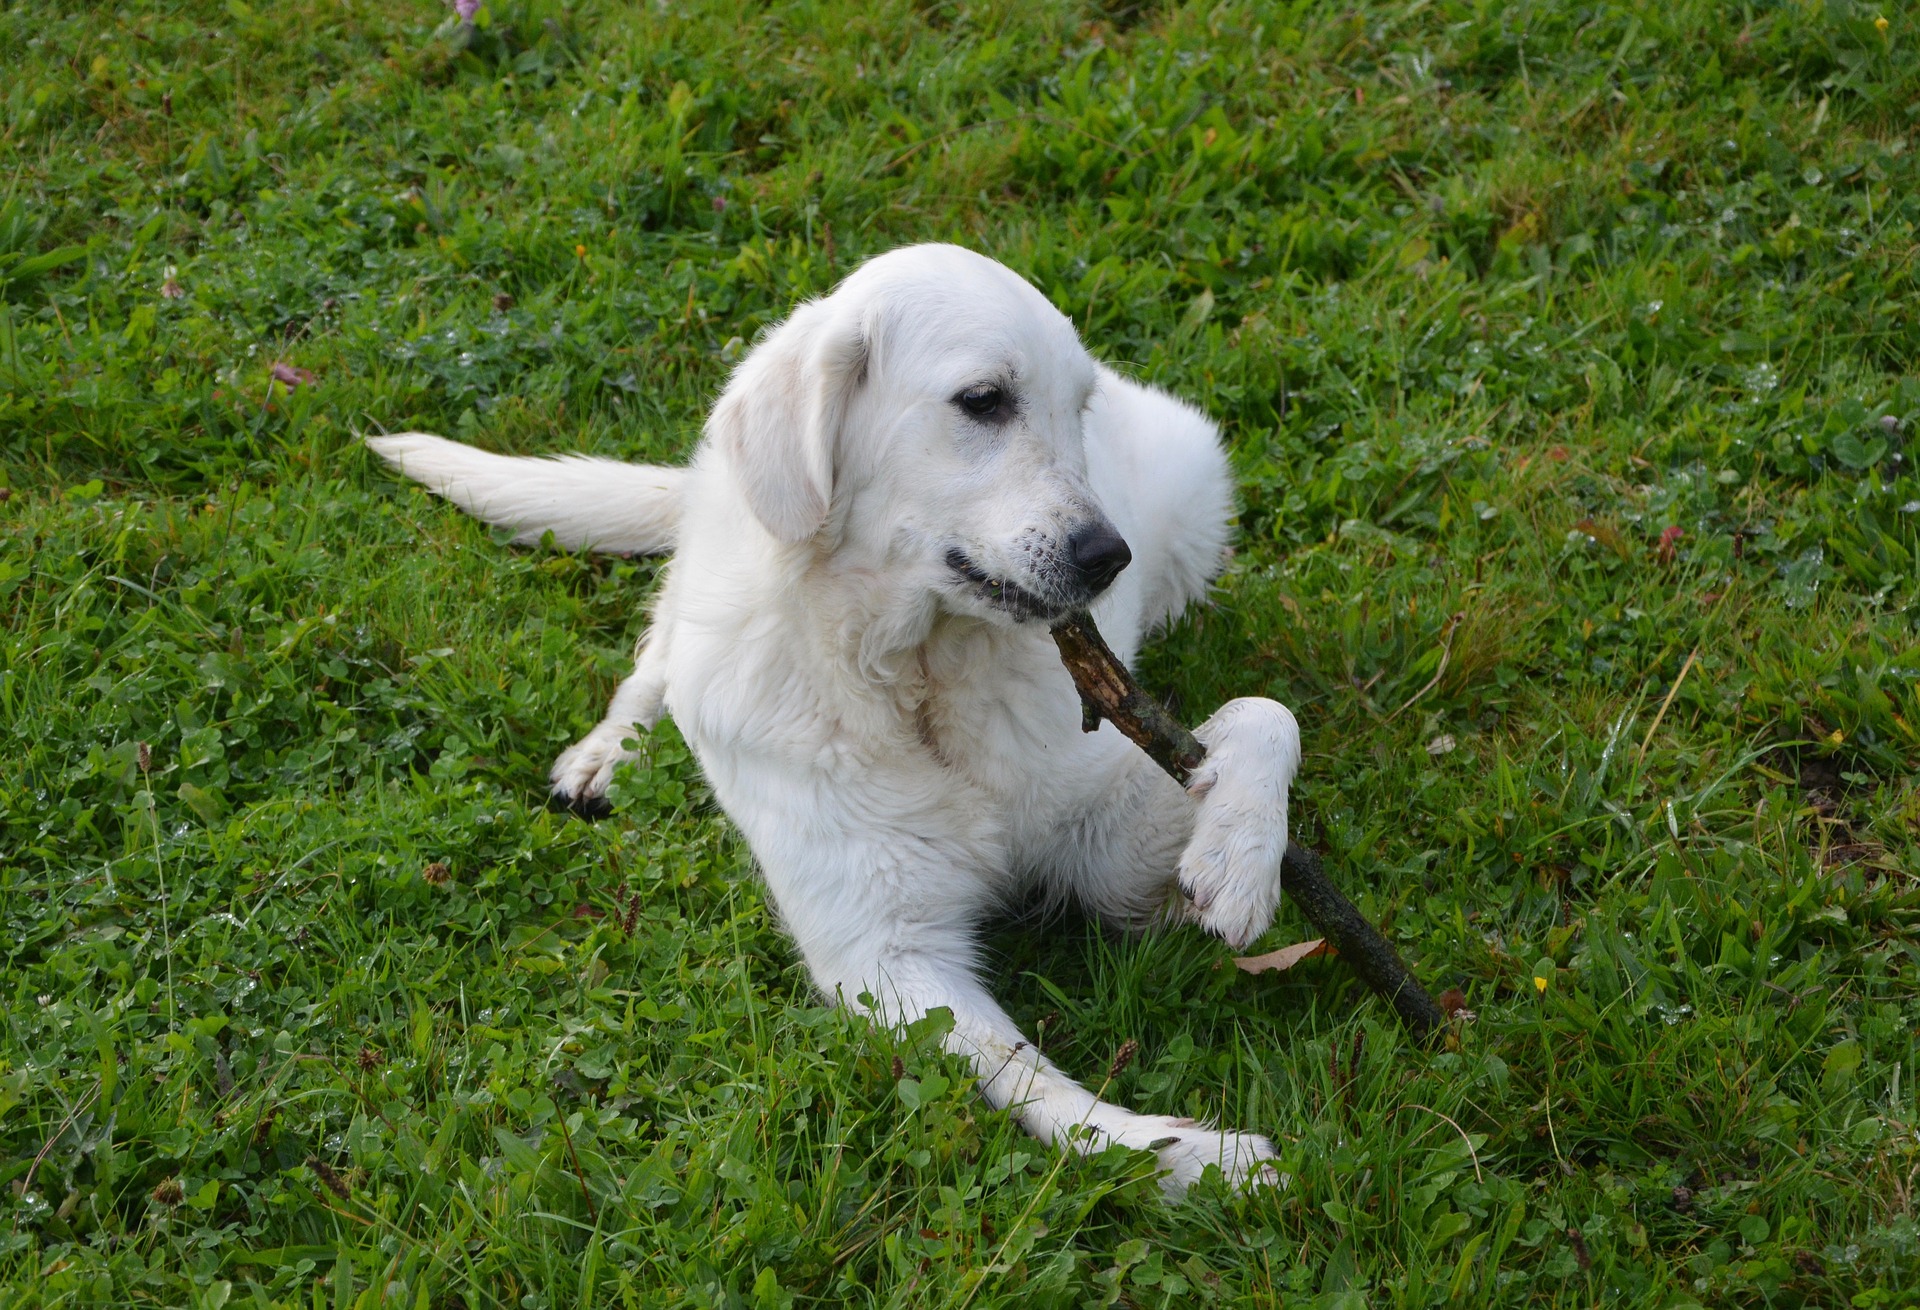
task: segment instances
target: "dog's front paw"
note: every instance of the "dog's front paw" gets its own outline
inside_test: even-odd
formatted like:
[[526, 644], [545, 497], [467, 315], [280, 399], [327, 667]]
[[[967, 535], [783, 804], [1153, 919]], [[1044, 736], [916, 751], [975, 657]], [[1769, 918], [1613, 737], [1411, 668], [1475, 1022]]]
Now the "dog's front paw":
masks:
[[632, 728], [609, 729], [603, 724], [560, 755], [550, 771], [552, 795], [557, 803], [586, 817], [602, 817], [611, 810], [605, 797], [616, 767], [621, 762], [638, 758], [638, 753], [627, 749], [621, 744], [637, 732]]
[[1225, 703], [1195, 734], [1207, 749], [1206, 758], [1190, 779], [1188, 790], [1198, 801], [1194, 830], [1179, 864], [1179, 888], [1191, 903], [1193, 919], [1238, 950], [1256, 938], [1270, 925], [1281, 894], [1281, 863], [1288, 840], [1287, 793], [1300, 761], [1299, 729], [1291, 713], [1279, 703], [1261, 698], [1242, 698]]
[[1260, 1135], [1212, 1129], [1188, 1120], [1154, 1118], [1160, 1135], [1151, 1145], [1160, 1163], [1162, 1191], [1170, 1198], [1177, 1198], [1201, 1178], [1208, 1166], [1218, 1166], [1228, 1184], [1238, 1190], [1248, 1190], [1258, 1187], [1286, 1187], [1290, 1181], [1273, 1162], [1278, 1157], [1271, 1143]]

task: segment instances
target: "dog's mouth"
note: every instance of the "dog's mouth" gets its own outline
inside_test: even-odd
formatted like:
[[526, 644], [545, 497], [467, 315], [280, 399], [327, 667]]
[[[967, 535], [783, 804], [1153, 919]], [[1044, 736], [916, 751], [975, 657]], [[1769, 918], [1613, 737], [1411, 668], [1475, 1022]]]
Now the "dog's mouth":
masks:
[[1064, 603], [1050, 601], [1013, 582], [994, 577], [981, 568], [959, 548], [951, 548], [946, 552], [945, 561], [951, 571], [971, 585], [972, 592], [990, 606], [1006, 613], [1017, 622], [1034, 619], [1053, 620], [1065, 614], [1070, 607]]

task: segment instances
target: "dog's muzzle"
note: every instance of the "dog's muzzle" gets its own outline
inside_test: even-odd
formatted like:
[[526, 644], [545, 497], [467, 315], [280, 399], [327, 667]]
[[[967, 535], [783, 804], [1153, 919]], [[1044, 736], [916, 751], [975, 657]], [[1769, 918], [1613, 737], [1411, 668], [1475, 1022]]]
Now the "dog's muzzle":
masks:
[[976, 594], [994, 608], [1007, 612], [1017, 621], [1038, 618], [1050, 619], [1065, 611], [1065, 607], [1054, 603], [1019, 584], [989, 574], [957, 547], [946, 551], [945, 561], [951, 571], [971, 584]]
[[968, 583], [980, 599], [1020, 621], [1035, 619], [1051, 621], [1083, 607], [1108, 588], [1131, 561], [1131, 549], [1104, 519], [1074, 530], [1065, 544], [1066, 548], [1034, 582], [1023, 584], [990, 574], [958, 547], [947, 550], [945, 560], [950, 570]]

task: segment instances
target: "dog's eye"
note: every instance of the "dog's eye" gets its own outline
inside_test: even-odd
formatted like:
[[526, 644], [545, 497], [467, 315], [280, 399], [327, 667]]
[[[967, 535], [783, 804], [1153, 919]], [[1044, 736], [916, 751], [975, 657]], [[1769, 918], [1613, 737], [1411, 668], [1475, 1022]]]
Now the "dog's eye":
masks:
[[1006, 396], [1002, 389], [994, 385], [982, 384], [967, 388], [954, 398], [955, 402], [970, 415], [980, 418], [991, 418], [999, 416], [1005, 411]]

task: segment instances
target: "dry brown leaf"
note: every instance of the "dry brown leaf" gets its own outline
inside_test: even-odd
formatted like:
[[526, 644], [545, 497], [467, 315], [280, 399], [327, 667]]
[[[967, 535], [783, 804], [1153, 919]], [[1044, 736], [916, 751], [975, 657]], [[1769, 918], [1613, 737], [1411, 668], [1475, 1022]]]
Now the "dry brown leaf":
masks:
[[1262, 955], [1249, 957], [1236, 957], [1233, 962], [1239, 969], [1250, 974], [1285, 971], [1305, 959], [1321, 956], [1330, 956], [1338, 953], [1322, 939], [1314, 939], [1284, 947]]
[[1574, 526], [1575, 530], [1584, 533], [1625, 561], [1632, 559], [1632, 548], [1612, 524], [1589, 517], [1578, 521]]

